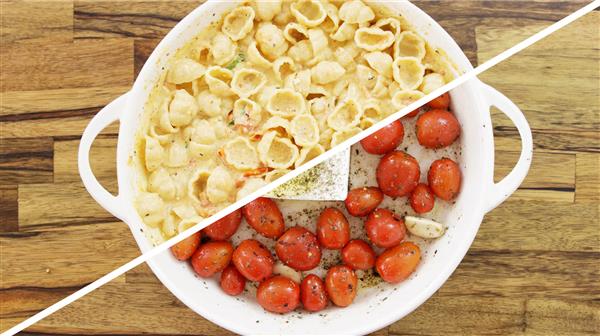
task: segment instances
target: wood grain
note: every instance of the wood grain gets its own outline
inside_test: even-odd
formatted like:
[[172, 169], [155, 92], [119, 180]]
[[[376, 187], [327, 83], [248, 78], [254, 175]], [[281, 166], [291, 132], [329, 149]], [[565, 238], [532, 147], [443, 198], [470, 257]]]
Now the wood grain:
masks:
[[[201, 1], [193, 0], [84, 0], [26, 1], [1, 0], [0, 8], [0, 330], [5, 330], [140, 254], [126, 225], [110, 215], [91, 199], [78, 178], [76, 156], [81, 133], [92, 117], [106, 104], [126, 91], [152, 51], [169, 29]], [[446, 284], [419, 309], [376, 335], [596, 335], [600, 333], [600, 196], [600, 43], [600, 11], [595, 11], [484, 73], [480, 78], [511, 98], [523, 111], [533, 129], [535, 152], [529, 176], [511, 198], [486, 216], [470, 251]], [[189, 310], [162, 286], [146, 265], [142, 265], [28, 329], [23, 335], [221, 335], [229, 333]], [[474, 65], [479, 64], [579, 8], [589, 1], [486, 1], [482, 0], [436, 1], [423, 0], [416, 2], [451, 34]], [[520, 141], [512, 123], [498, 110], [492, 109], [496, 148], [495, 179], [500, 180], [516, 163]], [[92, 168], [102, 185], [115, 192], [115, 153], [118, 124], [112, 124], [98, 138], [91, 150]]]

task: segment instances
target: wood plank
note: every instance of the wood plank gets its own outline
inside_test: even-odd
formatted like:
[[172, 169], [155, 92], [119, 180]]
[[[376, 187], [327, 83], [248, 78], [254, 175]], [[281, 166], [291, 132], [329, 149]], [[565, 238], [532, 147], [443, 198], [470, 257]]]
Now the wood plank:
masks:
[[[94, 174], [101, 184], [108, 187], [109, 192], [116, 193], [117, 189], [114, 183], [116, 179], [116, 158], [117, 138], [114, 136], [102, 136], [97, 138], [92, 146], [90, 153], [90, 161]], [[54, 183], [75, 182], [80, 182], [77, 159], [78, 155], [79, 139], [76, 140], [56, 141], [54, 147], [55, 158], [54, 163]]]
[[18, 231], [18, 186], [14, 185], [13, 186], [7, 185], [0, 185], [0, 204], [2, 205], [0, 208], [0, 232], [14, 232]]
[[53, 179], [53, 138], [38, 138], [4, 139], [0, 140], [0, 182], [6, 184], [52, 183]]
[[56, 41], [72, 41], [73, 35], [73, 3], [71, 0], [53, 1], [25, 1], [3, 0], [0, 4], [2, 15], [2, 19], [0, 22], [0, 37], [4, 44], [20, 41], [35, 41], [40, 39]]
[[111, 39], [107, 40], [82, 40], [71, 43], [57, 42], [52, 40], [23, 44], [9, 44], [0, 50], [0, 91], [29, 91], [85, 87], [120, 87], [131, 85], [133, 77], [133, 41], [124, 39]]
[[600, 216], [598, 206], [592, 203], [562, 203], [542, 201], [528, 201], [524, 207], [523, 201], [515, 197], [508, 200], [486, 215], [474, 242], [471, 248], [479, 250], [558, 251], [587, 251], [600, 252], [600, 225], [598, 221]]
[[600, 270], [597, 266], [597, 261], [600, 256], [599, 252], [564, 252], [542, 251], [516, 251], [517, 244], [511, 244], [512, 249], [491, 251], [472, 248], [448, 281], [442, 287], [437, 293], [444, 296], [509, 297], [548, 299], [588, 300], [598, 300], [600, 296]]
[[[56, 139], [65, 138], [69, 139], [80, 138], [82, 133], [93, 117], [101, 108], [93, 108], [89, 110], [68, 111], [67, 113], [44, 112], [44, 116], [36, 116], [38, 119], [24, 119], [18, 120], [2, 121], [4, 117], [0, 117], [0, 127], [3, 131], [0, 134], [0, 139], [11, 138], [35, 138], [41, 135], [54, 137]], [[101, 134], [110, 134], [114, 135], [118, 134], [118, 123], [115, 122], [107, 127]], [[52, 114], [60, 116], [54, 118]]]
[[131, 335], [152, 333], [158, 335], [231, 335], [231, 333], [202, 318], [185, 306], [178, 300], [160, 283], [150, 284], [139, 284], [117, 283], [111, 282], [29, 328], [27, 332], [35, 332], [57, 334], [109, 334]]
[[484, 333], [491, 335], [513, 335], [521, 333], [525, 325], [525, 300], [521, 298], [483, 298], [461, 296], [445, 297], [436, 295], [415, 311], [403, 319], [389, 326], [390, 335], [479, 335]]
[[532, 299], [527, 302], [527, 334], [532, 335], [563, 335], [567, 336], [582, 335], [596, 335], [600, 334], [600, 303], [597, 301], [571, 301]]
[[1, 289], [30, 287], [39, 288], [68, 287], [81, 286], [89, 283], [111, 271], [139, 255], [139, 251], [126, 224], [119, 222], [107, 222], [96, 224], [53, 228], [45, 231], [26, 231], [22, 229], [20, 233], [0, 235], [1, 253], [0, 268], [11, 277], [4, 277], [0, 285]]
[[576, 190], [575, 192], [576, 202], [596, 202], [600, 201], [600, 154], [596, 153], [577, 153], [576, 158]]
[[144, 64], [148, 58], [160, 41], [162, 39], [138, 39], [140, 40], [135, 40], [134, 45], [134, 71], [136, 79]]
[[71, 88], [47, 90], [29, 91], [12, 91], [0, 93], [0, 116], [29, 113], [64, 111], [87, 109], [91, 107], [101, 107], [106, 105], [130, 89], [130, 85], [125, 86]]
[[75, 38], [112, 38], [116, 37], [139, 38], [161, 38], [186, 15], [203, 2], [198, 0], [184, 1], [110, 1], [106, 2], [98, 1], [83, 1], [75, 0], [74, 5], [74, 23], [73, 28]]
[[[66, 226], [74, 226], [84, 224], [102, 223], [116, 221], [114, 217], [100, 206], [88, 193], [80, 181], [72, 183], [61, 183], [21, 185], [19, 188], [19, 226], [21, 230], [33, 231], [36, 230], [47, 230], [53, 228], [59, 229]], [[115, 188], [116, 181], [113, 180], [111, 188]], [[77, 199], [77, 203], [72, 201]]]

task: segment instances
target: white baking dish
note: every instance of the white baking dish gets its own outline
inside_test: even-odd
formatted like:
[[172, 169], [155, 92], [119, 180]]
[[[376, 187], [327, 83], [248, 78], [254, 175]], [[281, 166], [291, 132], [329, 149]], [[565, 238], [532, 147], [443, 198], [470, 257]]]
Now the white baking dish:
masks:
[[[321, 314], [296, 314], [280, 315], [268, 313], [255, 303], [237, 299], [223, 294], [216, 281], [199, 281], [184, 263], [179, 263], [168, 253], [161, 254], [148, 262], [153, 271], [169, 290], [194, 311], [224, 328], [244, 334], [364, 334], [384, 327], [410, 313], [441, 287], [463, 258], [474, 238], [485, 213], [494, 208], [514, 192], [525, 177], [532, 157], [532, 141], [530, 129], [521, 111], [511, 101], [491, 87], [475, 79], [463, 84], [452, 91], [453, 109], [462, 126], [460, 142], [463, 179], [462, 190], [455, 204], [445, 216], [444, 221], [450, 224], [446, 234], [429, 245], [428, 250], [438, 253], [425, 253], [417, 272], [408, 280], [398, 285], [382, 285], [381, 290], [361, 292], [353, 305], [343, 309], [330, 307]], [[128, 162], [132, 153], [135, 135], [145, 102], [169, 55], [191, 38], [215, 16], [234, 6], [235, 2], [208, 1], [184, 18], [160, 43], [146, 62], [131, 90], [108, 105], [95, 116], [83, 133], [79, 153], [80, 174], [88, 192], [108, 211], [128, 224], [143, 253], [153, 247], [142, 232], [144, 224], [132, 206], [134, 170]], [[513, 171], [497, 184], [493, 183], [494, 157], [494, 142], [489, 110], [491, 106], [496, 106], [514, 122], [522, 139], [521, 155]], [[120, 123], [117, 152], [118, 196], [113, 196], [100, 185], [92, 173], [89, 163], [89, 149], [98, 133], [117, 119]], [[388, 7], [403, 15], [430, 44], [445, 51], [461, 72], [473, 69], [467, 58], [452, 38], [429, 16], [409, 2], [384, 2]]]

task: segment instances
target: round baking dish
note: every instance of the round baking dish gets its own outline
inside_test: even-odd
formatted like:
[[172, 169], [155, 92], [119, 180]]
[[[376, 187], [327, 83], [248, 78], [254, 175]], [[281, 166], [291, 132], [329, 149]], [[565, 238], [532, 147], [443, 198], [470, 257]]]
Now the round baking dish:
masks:
[[[425, 253], [417, 272], [407, 280], [397, 285], [383, 284], [376, 289], [360, 292], [354, 304], [344, 309], [330, 307], [318, 314], [297, 314], [279, 315], [266, 312], [257, 303], [224, 295], [216, 281], [199, 281], [186, 264], [177, 262], [169, 253], [163, 253], [147, 262], [163, 284], [191, 309], [222, 327], [241, 334], [365, 334], [384, 327], [403, 317], [415, 309], [441, 287], [463, 258], [470, 246], [486, 213], [494, 208], [514, 192], [527, 174], [532, 156], [532, 141], [530, 129], [521, 111], [510, 100], [488, 85], [473, 79], [452, 90], [453, 111], [463, 126], [459, 144], [462, 152], [460, 163], [463, 175], [462, 190], [451, 210], [445, 215], [444, 222], [451, 223], [446, 234], [429, 245], [428, 249], [437, 253]], [[79, 150], [79, 169], [84, 185], [96, 201], [112, 214], [127, 223], [142, 252], [149, 251], [153, 246], [143, 233], [144, 224], [133, 207], [135, 171], [129, 163], [133, 149], [135, 136], [147, 97], [160, 75], [169, 55], [183, 45], [214, 18], [234, 6], [236, 2], [209, 1], [194, 10], [173, 28], [156, 48], [142, 69], [130, 92], [114, 100], [96, 115], [83, 133]], [[522, 142], [521, 155], [514, 169], [499, 183], [493, 182], [494, 160], [494, 142], [489, 110], [491, 106], [496, 106], [510, 118], [518, 129]], [[473, 68], [466, 56], [451, 37], [431, 17], [409, 2], [399, 1], [381, 3], [405, 17], [432, 46], [444, 50], [462, 73]], [[115, 120], [120, 122], [117, 150], [117, 169], [119, 192], [117, 196], [112, 195], [102, 187], [92, 173], [89, 163], [89, 150], [98, 133]]]

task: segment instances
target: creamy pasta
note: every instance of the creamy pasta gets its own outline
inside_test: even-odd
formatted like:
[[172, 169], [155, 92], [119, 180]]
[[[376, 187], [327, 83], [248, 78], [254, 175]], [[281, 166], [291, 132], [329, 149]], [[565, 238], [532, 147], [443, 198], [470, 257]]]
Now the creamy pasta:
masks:
[[145, 224], [159, 233], [159, 239], [168, 238], [340, 143], [453, 79], [452, 67], [441, 51], [431, 48], [421, 36], [414, 32], [403, 18], [359, 0], [342, 2], [321, 0], [274, 1], [243, 2], [219, 18], [173, 55], [166, 70], [150, 96], [136, 140], [135, 160], [140, 175], [135, 205]]

